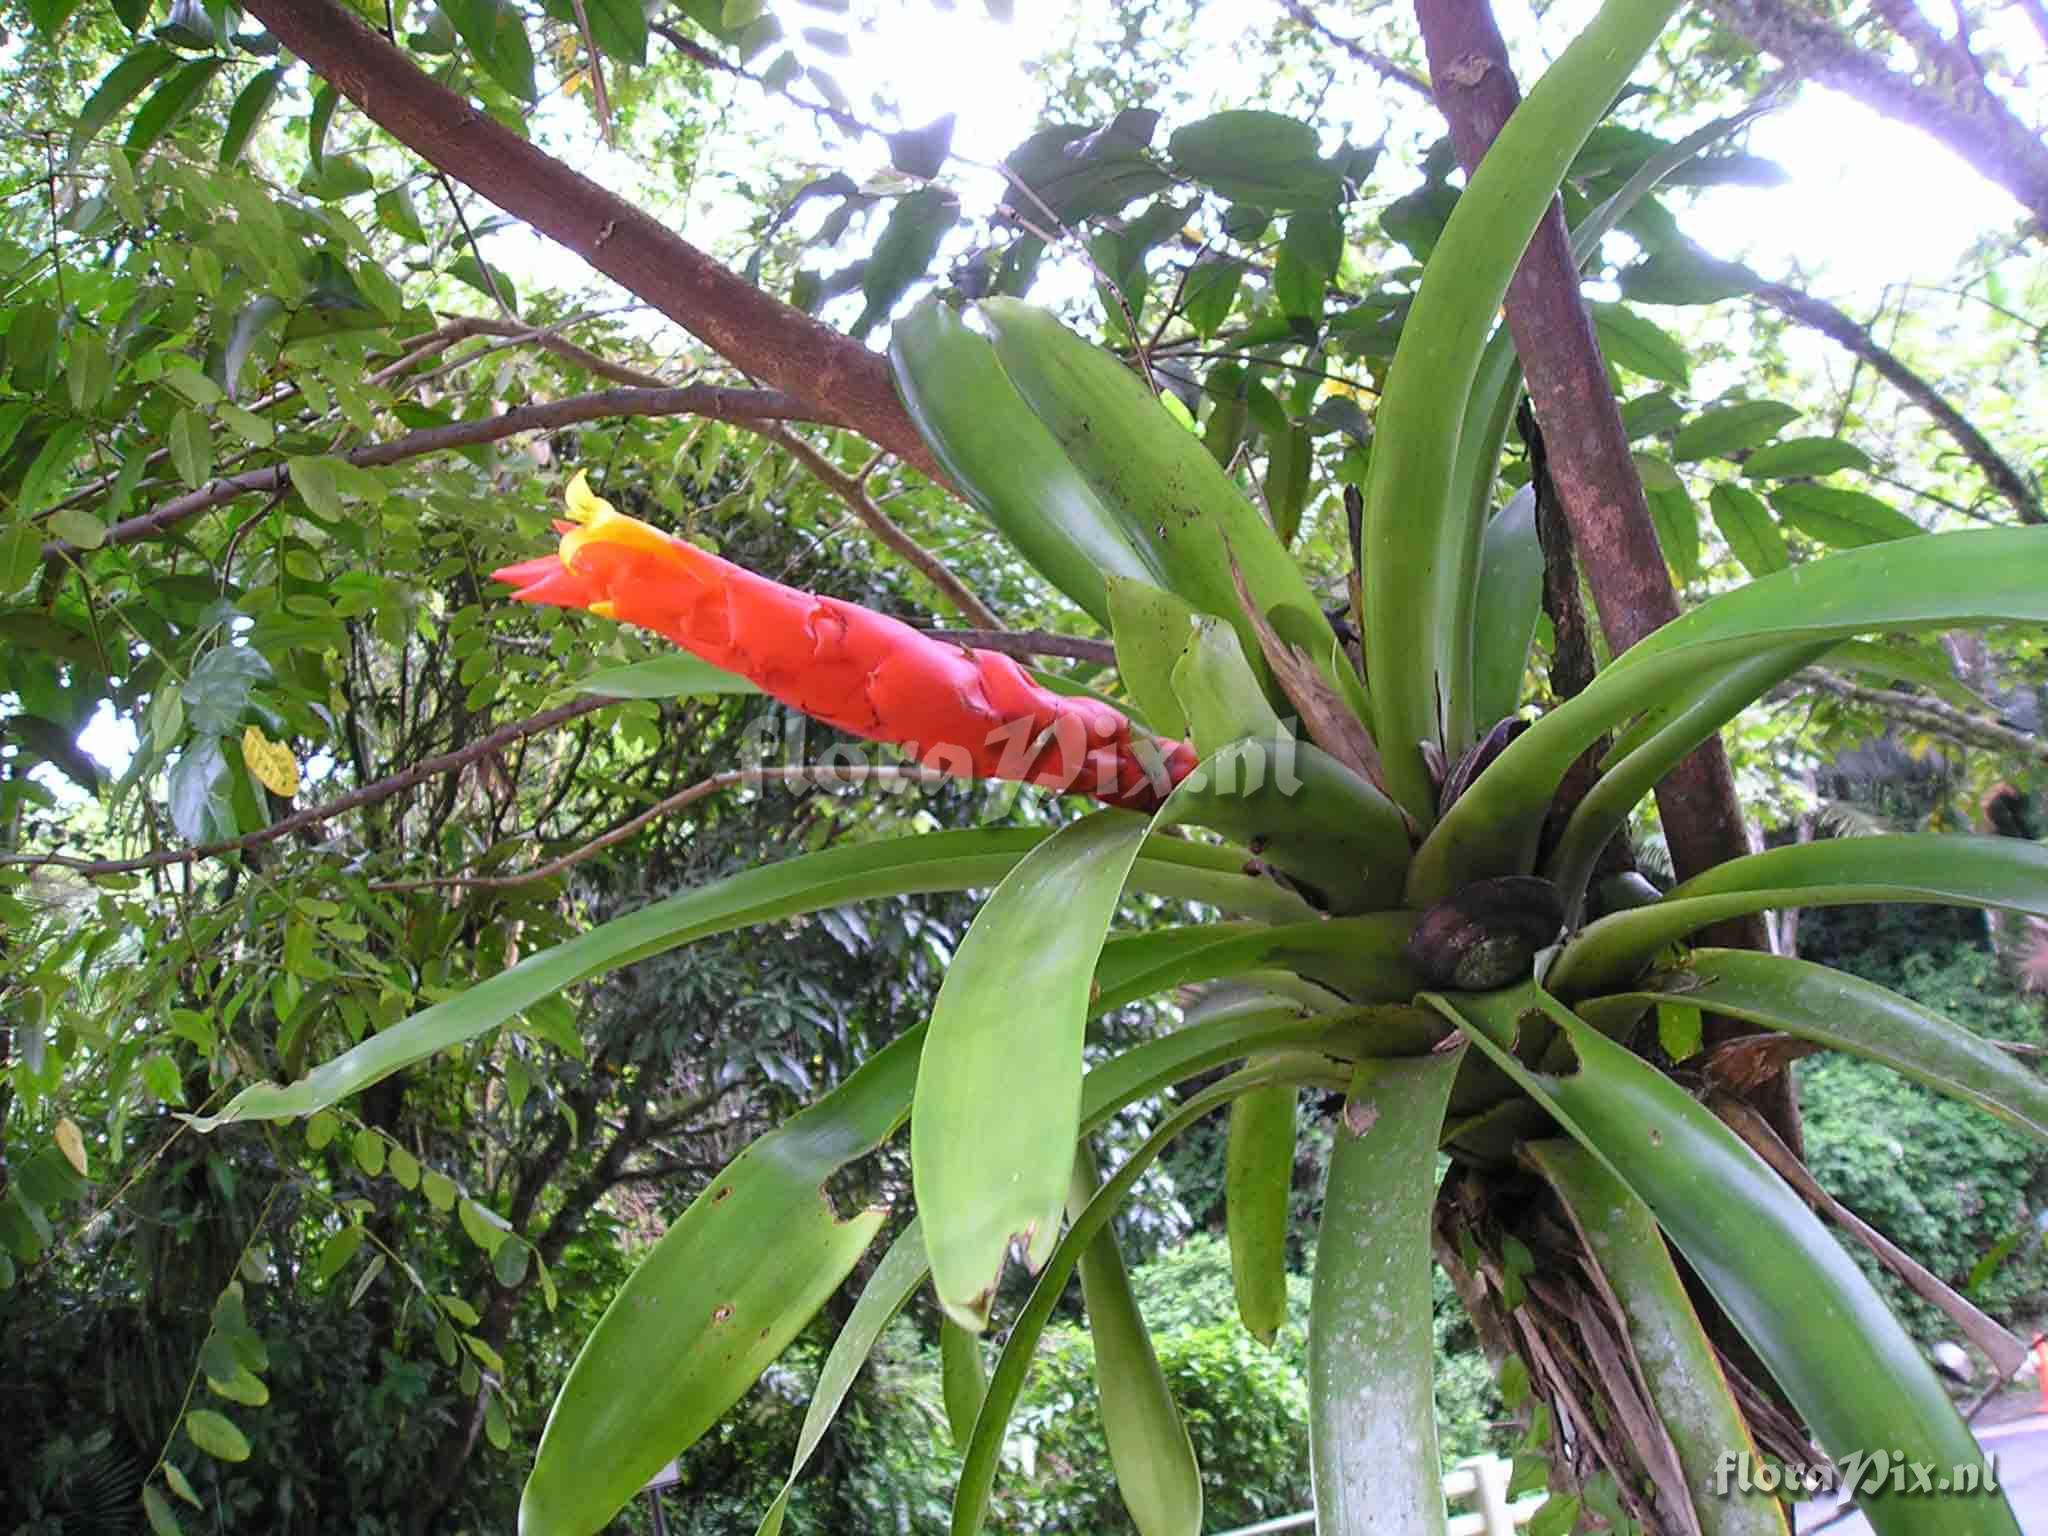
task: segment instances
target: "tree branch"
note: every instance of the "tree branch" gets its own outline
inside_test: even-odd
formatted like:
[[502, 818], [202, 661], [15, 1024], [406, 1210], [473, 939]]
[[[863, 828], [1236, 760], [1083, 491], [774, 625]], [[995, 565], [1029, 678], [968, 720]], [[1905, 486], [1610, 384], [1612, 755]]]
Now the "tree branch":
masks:
[[[676, 388], [637, 388], [603, 391], [536, 405], [519, 406], [499, 415], [427, 428], [341, 455], [351, 464], [366, 467], [385, 465], [533, 431], [542, 431], [615, 416], [663, 416], [693, 414], [750, 425], [766, 420], [811, 419], [807, 404], [781, 391], [689, 386]], [[282, 464], [221, 478], [108, 529], [105, 544], [123, 544], [151, 538], [194, 516], [249, 494], [271, 494], [290, 487], [288, 466]], [[84, 552], [66, 541], [54, 540], [43, 545], [44, 560], [70, 559]]]
[[1318, 35], [1389, 82], [1418, 93], [1433, 103], [1435, 99], [1431, 83], [1389, 56], [1369, 48], [1357, 40], [1336, 33], [1316, 15], [1312, 8], [1300, 0], [1282, 0], [1283, 8], [1305, 29]]
[[1866, 327], [1828, 301], [1782, 284], [1761, 283], [1753, 290], [1754, 298], [1827, 337], [1867, 363], [1936, 421], [2026, 524], [2048, 523], [2040, 497], [2020, 471], [2003, 457], [1979, 431], [1928, 382], [1907, 366], [1899, 357], [1879, 344]]
[[537, 148], [426, 75], [408, 56], [330, 0], [252, 0], [247, 9], [284, 45], [400, 143], [564, 247], [686, 329], [738, 368], [806, 402], [811, 416], [861, 433], [944, 484], [945, 478], [894, 394], [884, 359], [864, 345], [766, 294], [629, 203]]
[[1020, 631], [979, 629], [975, 630], [928, 630], [932, 638], [997, 652], [1021, 659], [1054, 656], [1113, 666], [1116, 660], [1114, 646], [1108, 642], [1038, 630]]
[[622, 841], [650, 823], [727, 788], [766, 782], [835, 784], [846, 781], [895, 783], [942, 784], [952, 777], [945, 773], [912, 765], [803, 765], [783, 767], [753, 767], [724, 771], [698, 781], [567, 854], [520, 874], [505, 876], [454, 876], [371, 883], [370, 890], [405, 891], [452, 887], [479, 889], [511, 888], [550, 877]]
[[[1679, 615], [1679, 607], [1580, 286], [1560, 203], [1554, 197], [1507, 290], [1506, 315], [1547, 449], [1547, 462], [1612, 655], [1616, 655]], [[1468, 177], [1521, 99], [1505, 46], [1485, 0], [1416, 0], [1433, 82]], [[1748, 832], [1724, 747], [1716, 734], [1685, 759], [1656, 787], [1657, 802], [1676, 870], [1682, 879], [1750, 851]], [[1722, 945], [1768, 951], [1768, 932], [1760, 915], [1719, 924], [1711, 936]], [[1770, 1086], [1767, 1112], [1789, 1144], [1798, 1145], [1798, 1124], [1787, 1077]], [[1733, 1028], [1731, 1021], [1713, 1020], [1710, 1036]]]
[[191, 863], [245, 852], [400, 793], [440, 775], [453, 772], [520, 738], [538, 733], [621, 701], [595, 694], [507, 725], [455, 751], [421, 761], [410, 769], [362, 787], [325, 804], [300, 810], [258, 831], [234, 840], [162, 851], [129, 859], [85, 860], [59, 855], [0, 855], [0, 864], [63, 868], [88, 876], [110, 875]]
[[785, 448], [819, 481], [831, 489], [882, 544], [920, 571], [971, 625], [990, 630], [1001, 630], [1001, 620], [954, 573], [899, 526], [868, 497], [859, 477], [845, 474], [797, 434], [779, 425], [753, 425], [752, 430]]
[[1807, 668], [1796, 675], [1794, 682], [1882, 712], [1887, 718], [1941, 736], [1958, 745], [2048, 764], [2048, 741], [2007, 726], [1993, 719], [1969, 713], [1934, 697], [1860, 685], [1820, 668]]
[[1824, 16], [1783, 0], [1706, 0], [1709, 11], [1758, 50], [1772, 54], [1799, 73], [1853, 97], [1880, 113], [1926, 132], [2015, 198], [2033, 217], [2036, 238], [2048, 231], [2048, 148], [2006, 104], [1984, 85], [1969, 60], [1955, 58], [1955, 50], [1915, 13], [1910, 16], [1892, 0], [1878, 7], [1914, 48], [1925, 77], [1925, 85], [1889, 67], [1878, 55], [1864, 51]]

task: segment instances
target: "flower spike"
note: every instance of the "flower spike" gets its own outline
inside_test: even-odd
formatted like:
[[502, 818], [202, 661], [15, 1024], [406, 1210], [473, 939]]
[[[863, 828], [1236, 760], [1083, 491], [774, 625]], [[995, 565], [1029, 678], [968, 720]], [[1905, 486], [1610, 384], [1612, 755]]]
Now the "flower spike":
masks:
[[1052, 694], [1007, 656], [937, 640], [872, 609], [778, 584], [620, 512], [594, 493], [580, 470], [566, 488], [567, 518], [556, 555], [510, 565], [494, 573], [520, 601], [579, 608], [656, 631], [706, 662], [740, 674], [783, 703], [854, 735], [906, 745], [925, 766], [965, 776], [1010, 779], [1093, 796], [1112, 805], [1150, 811], [1196, 764], [1188, 743], [1138, 738], [1130, 720], [1106, 702]]

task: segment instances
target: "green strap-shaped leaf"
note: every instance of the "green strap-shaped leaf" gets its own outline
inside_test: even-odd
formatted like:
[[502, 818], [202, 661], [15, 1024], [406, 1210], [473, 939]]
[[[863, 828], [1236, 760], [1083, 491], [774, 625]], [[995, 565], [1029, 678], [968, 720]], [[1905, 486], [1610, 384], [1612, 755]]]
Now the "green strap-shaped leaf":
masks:
[[1160, 588], [1166, 580], [1146, 549], [1136, 544], [1083, 479], [1046, 426], [1025, 406], [986, 339], [969, 329], [951, 309], [933, 298], [920, 304], [891, 327], [889, 359], [897, 390], [921, 435], [960, 490], [1038, 572], [1108, 629], [1113, 618], [1104, 579], [1121, 578]]
[[1474, 723], [1485, 726], [1516, 712], [1542, 603], [1544, 556], [1537, 536], [1534, 489], [1524, 486], [1486, 523], [1479, 561], [1478, 592], [1474, 611], [1471, 698]]
[[1411, 905], [1430, 905], [1476, 877], [1529, 872], [1542, 822], [1565, 770], [1589, 744], [1644, 709], [1679, 707], [1714, 688], [1730, 669], [1759, 655], [1884, 630], [1918, 630], [2048, 621], [2048, 527], [1967, 531], [1869, 546], [1793, 567], [1713, 598], [1647, 637], [1606, 668], [1584, 691], [1553, 710], [1509, 746], [1459, 799], [1417, 852], [1407, 888]]
[[[1856, 1265], [1810, 1210], [1739, 1137], [1675, 1083], [1530, 984], [1507, 992], [1428, 998], [1611, 1170], [1645, 1204], [1832, 1454], [1883, 1451], [1896, 1461], [1943, 1469], [1985, 1466], [1984, 1455], [1914, 1343]], [[1932, 1499], [1894, 1492], [1888, 1484], [1859, 1500], [1878, 1536], [2018, 1536], [2018, 1527], [2002, 1496], [1952, 1494]], [[1561, 1076], [1529, 1072], [1510, 1049], [1522, 1013], [1544, 1012], [1574, 1052], [1578, 1069]]]
[[1661, 952], [1691, 933], [1729, 917], [1776, 908], [1906, 901], [1934, 904], [1996, 907], [2048, 917], [2048, 846], [1995, 836], [1910, 834], [1816, 841], [1731, 860], [1673, 889], [1662, 901], [1599, 919], [1570, 940], [1547, 975], [1546, 984], [1561, 996], [1582, 997], [1626, 983]]
[[1295, 610], [1320, 641], [1310, 648], [1319, 661], [1333, 634], [1299, 568], [1265, 518], [1216, 464], [1197, 437], [1170, 417], [1135, 374], [1114, 356], [1078, 337], [1049, 312], [1010, 299], [989, 299], [978, 307], [992, 334], [997, 359], [1015, 388], [1156, 575], [1148, 579], [1182, 596], [1199, 611], [1224, 617], [1236, 628], [1248, 658], [1259, 655], [1258, 642], [1237, 596], [1230, 570], [1234, 558], [1261, 613]]
[[1189, 723], [1174, 686], [1175, 669], [1188, 648], [1198, 613], [1187, 601], [1152, 584], [1111, 574], [1108, 579], [1108, 607], [1119, 675], [1156, 731], [1179, 738], [1188, 735]]
[[[1570, 44], [1517, 108], [1472, 176], [1435, 249], [1405, 324], [1379, 412], [1366, 500], [1364, 585], [1367, 615], [1367, 673], [1373, 685], [1374, 727], [1393, 797], [1425, 828], [1435, 820], [1435, 791], [1419, 746], [1444, 741], [1443, 713], [1469, 714], [1470, 672], [1460, 672], [1460, 651], [1469, 645], [1473, 528], [1452, 504], [1462, 422], [1487, 340], [1513, 271], [1577, 150], [1676, 8], [1674, 0], [1608, 0], [1590, 25]], [[1455, 692], [1468, 695], [1447, 711], [1443, 701]]]
[[1588, 1000], [1579, 1010], [1594, 1023], [1620, 1022], [1647, 1005], [1674, 1000], [1778, 1030], [1877, 1061], [1941, 1093], [1969, 1102], [2044, 1141], [2048, 1141], [2048, 1085], [1996, 1044], [1890, 990], [1831, 968], [1791, 958], [1738, 950], [1706, 949], [1694, 951], [1683, 970], [1659, 974], [1645, 990]]
[[1318, 1530], [1335, 1533], [1373, 1532], [1375, 1536], [1443, 1536], [1445, 1516], [1432, 1390], [1435, 1355], [1431, 1319], [1431, 1214], [1437, 1183], [1437, 1151], [1450, 1091], [1464, 1052], [1451, 1050], [1420, 1057], [1360, 1063], [1352, 1082], [1333, 1145], [1313, 1277], [1309, 1364], [1311, 1465]]
[[[1189, 1435], [1170, 1391], [1136, 1301], [1112, 1226], [1104, 1224], [1081, 1253], [1078, 1263], [1086, 1314], [1095, 1353], [1095, 1377], [1104, 1432], [1119, 1493], [1140, 1536], [1200, 1536], [1203, 1497], [1200, 1472]], [[1095, 1194], [1100, 1179], [1085, 1140], [1077, 1148], [1069, 1207], [1077, 1218]]]
[[1622, 1308], [1635, 1358], [1678, 1459], [1702, 1536], [1788, 1536], [1785, 1517], [1775, 1496], [1729, 1484], [1722, 1473], [1728, 1451], [1758, 1455], [1752, 1436], [1648, 1207], [1596, 1156], [1569, 1140], [1532, 1143], [1524, 1150], [1561, 1198], [1582, 1238], [1586, 1255], [1596, 1264]]
[[837, 1334], [811, 1395], [789, 1474], [756, 1531], [756, 1536], [778, 1536], [794, 1486], [829, 1428], [861, 1368], [886, 1326], [908, 1301], [927, 1274], [921, 1228], [914, 1219], [891, 1245], [871, 1276], [853, 1310]]
[[1272, 1057], [1197, 1094], [1169, 1117], [1116, 1171], [1073, 1222], [1053, 1252], [1009, 1334], [995, 1368], [961, 1468], [952, 1513], [952, 1536], [977, 1536], [986, 1517], [993, 1480], [1011, 1416], [1042, 1332], [1065, 1290], [1084, 1249], [1104, 1227], [1151, 1164], [1185, 1129], [1244, 1092], [1276, 1082], [1322, 1082], [1335, 1087], [1341, 1080], [1312, 1057]]
[[[962, 1328], [948, 1316], [941, 1320], [941, 1353], [943, 1397], [950, 1433], [956, 1449], [964, 1450], [986, 1393], [987, 1373], [980, 1337]], [[920, 1252], [920, 1274], [926, 1272]]]
[[[1518, 700], [1527, 643], [1518, 659], [1512, 655], [1526, 600], [1515, 583], [1515, 596], [1505, 597], [1504, 571], [1495, 571], [1494, 540], [1508, 536], [1499, 516], [1489, 516], [1505, 437], [1521, 390], [1521, 373], [1511, 334], [1504, 324], [1497, 326], [1483, 353], [1465, 409], [1454, 462], [1449, 516], [1462, 521], [1462, 531], [1446, 539], [1461, 565], [1446, 578], [1446, 589], [1462, 604], [1453, 621], [1452, 676], [1471, 683], [1452, 688], [1446, 696], [1445, 751], [1453, 760], [1493, 722], [1512, 712]], [[1603, 238], [1661, 182], [1766, 109], [1752, 107], [1709, 124], [1647, 160], [1621, 189], [1572, 228], [1572, 254], [1582, 271], [1598, 253]], [[1516, 553], [1519, 560], [1529, 559], [1526, 546]], [[1540, 592], [1540, 550], [1535, 578]], [[1532, 632], [1536, 609], [1527, 609]]]
[[885, 1219], [879, 1210], [841, 1218], [821, 1186], [836, 1170], [879, 1145], [901, 1124], [916, 1068], [923, 1033], [914, 1029], [883, 1049], [824, 1099], [750, 1145], [692, 1202], [621, 1288], [586, 1341], [554, 1404], [520, 1505], [521, 1536], [588, 1536], [603, 1526], [664, 1463], [704, 1432], [745, 1392], [850, 1271]]
[[1095, 972], [1097, 990], [1090, 1011], [1099, 1014], [1180, 985], [1269, 969], [1289, 970], [1327, 984], [1357, 1003], [1406, 1001], [1423, 983], [1406, 956], [1406, 945], [1417, 918], [1410, 912], [1387, 912], [1314, 922], [1274, 926], [1244, 923], [1221, 923], [1170, 928], [1110, 939]]
[[[1259, 1016], [1197, 1024], [1142, 1044], [1090, 1072], [1083, 1084], [1081, 1128], [1085, 1136], [1129, 1104], [1151, 1096], [1170, 1084], [1244, 1055], [1249, 1050], [1307, 1047], [1327, 1051], [1348, 1050], [1358, 1037], [1355, 1019], [1316, 1019], [1294, 1010], [1269, 1011]], [[830, 1350], [802, 1428], [790, 1477], [762, 1523], [759, 1536], [776, 1536], [791, 1488], [844, 1399], [854, 1376], [886, 1325], [929, 1273], [921, 1224], [914, 1220], [892, 1245]], [[978, 1340], [947, 1319], [942, 1327], [942, 1346], [951, 1345], [946, 1376], [949, 1418], [954, 1416], [955, 1373], [973, 1374], [976, 1409], [986, 1392], [986, 1374], [980, 1364]], [[970, 1414], [964, 1423], [954, 1417], [957, 1442], [964, 1450], [974, 1423]], [[971, 1361], [960, 1358], [960, 1340], [975, 1348]]]
[[[577, 982], [707, 936], [856, 901], [909, 893], [994, 887], [1044, 835], [1041, 831], [958, 831], [824, 850], [752, 870], [660, 901], [544, 951], [371, 1037], [291, 1084], [257, 1084], [243, 1090], [218, 1115], [189, 1121], [201, 1132], [242, 1120], [290, 1118], [323, 1109], [427, 1057], [480, 1036]], [[1234, 908], [1239, 900], [1255, 902], [1279, 922], [1308, 916], [1306, 905], [1274, 886], [1236, 873], [1243, 856], [1180, 840], [1154, 839], [1137, 865], [1136, 882], [1143, 890]]]
[[1771, 650], [1729, 667], [1709, 688], [1686, 699], [1680, 707], [1652, 712], [1614, 750], [1595, 784], [1574, 809], [1545, 872], [1564, 894], [1568, 915], [1575, 917], [1583, 901], [1587, 882], [1603, 849], [1624, 829], [1631, 811], [1679, 762], [1776, 683], [1824, 653], [1827, 647], [1822, 644]]
[[1056, 1245], [1078, 1128], [1082, 1038], [1093, 972], [1111, 919], [1147, 828], [1143, 820], [1103, 811], [1063, 828], [1025, 857], [987, 900], [956, 951], [936, 1001], [918, 1078], [911, 1137], [913, 1181], [939, 1300], [949, 1316], [976, 1333], [985, 1325], [995, 1284], [1012, 1240], [1020, 1241], [1026, 1264], [1036, 1270]]
[[1290, 1084], [1276, 1084], [1247, 1093], [1231, 1105], [1225, 1164], [1226, 1227], [1235, 1298], [1240, 1319], [1253, 1336], [1270, 1347], [1287, 1318], [1286, 1247], [1297, 1136], [1298, 1091]]

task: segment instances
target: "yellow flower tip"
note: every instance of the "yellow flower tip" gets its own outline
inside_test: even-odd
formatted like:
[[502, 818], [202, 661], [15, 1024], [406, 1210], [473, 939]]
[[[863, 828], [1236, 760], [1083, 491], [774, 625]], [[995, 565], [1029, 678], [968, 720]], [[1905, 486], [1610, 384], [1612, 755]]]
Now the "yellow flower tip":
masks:
[[579, 523], [590, 524], [602, 514], [616, 514], [611, 504], [599, 497], [590, 489], [586, 472], [579, 469], [573, 477], [565, 492], [567, 514], [570, 519]]
[[562, 535], [558, 553], [565, 568], [573, 568], [573, 558], [580, 549], [592, 543], [609, 543], [639, 549], [674, 559], [677, 541], [648, 524], [616, 510], [610, 503], [590, 490], [585, 471], [578, 471], [564, 492], [568, 518], [582, 525]]
[[588, 611], [600, 617], [611, 619], [616, 617], [616, 604], [609, 600], [601, 600], [590, 603]]

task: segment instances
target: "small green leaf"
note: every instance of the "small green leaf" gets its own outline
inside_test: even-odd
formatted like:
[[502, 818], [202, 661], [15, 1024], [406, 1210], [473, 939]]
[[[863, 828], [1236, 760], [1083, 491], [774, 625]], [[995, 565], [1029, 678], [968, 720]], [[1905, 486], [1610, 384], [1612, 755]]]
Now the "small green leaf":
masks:
[[144, 1086], [155, 1099], [166, 1104], [182, 1105], [185, 1101], [182, 1077], [175, 1062], [169, 1056], [158, 1053], [144, 1058], [139, 1067]]
[[142, 1501], [150, 1527], [155, 1536], [182, 1536], [182, 1527], [166, 1499], [153, 1485], [145, 1485], [141, 1492]]
[[1733, 555], [1752, 576], [1764, 576], [1789, 567], [1790, 559], [1783, 535], [1760, 498], [1743, 488], [1722, 482], [1711, 489], [1709, 505], [1714, 521]]
[[1702, 574], [1699, 557], [1700, 543], [1698, 510], [1682, 484], [1672, 487], [1646, 487], [1646, 500], [1664, 557], [1680, 581], [1688, 583], [1698, 580]]
[[138, 112], [124, 141], [124, 149], [138, 156], [153, 145], [196, 105], [206, 87], [227, 62], [224, 57], [208, 57], [191, 62], [158, 88]]
[[1742, 472], [1746, 478], [1759, 479], [1820, 476], [1845, 469], [1866, 470], [1872, 467], [1869, 457], [1853, 444], [1834, 438], [1797, 438], [1770, 444], [1754, 451], [1742, 462]]
[[1786, 524], [1820, 543], [1838, 550], [1922, 535], [1926, 531], [1913, 520], [1881, 500], [1858, 491], [1809, 483], [1794, 483], [1775, 487], [1768, 498]]
[[1643, 377], [1683, 387], [1688, 381], [1690, 361], [1682, 342], [1625, 305], [1596, 303], [1590, 306], [1601, 348], [1608, 361]]
[[252, 1449], [240, 1429], [226, 1416], [211, 1410], [191, 1410], [184, 1416], [184, 1426], [189, 1437], [200, 1450], [217, 1459], [232, 1462], [241, 1462], [249, 1459]]
[[421, 1188], [430, 1205], [436, 1210], [445, 1213], [454, 1208], [457, 1197], [456, 1185], [448, 1176], [435, 1169], [425, 1169], [421, 1175]]
[[330, 1112], [323, 1111], [309, 1118], [305, 1128], [305, 1139], [309, 1150], [317, 1151], [322, 1149], [333, 1139], [339, 1128], [339, 1119]]
[[863, 338], [874, 326], [887, 320], [893, 307], [911, 285], [923, 277], [945, 235], [959, 217], [959, 203], [952, 193], [935, 186], [923, 187], [899, 199], [869, 259], [862, 281], [864, 308], [852, 327], [852, 335]]
[[512, 1440], [511, 1432], [501, 1394], [494, 1390], [490, 1394], [485, 1406], [485, 1433], [487, 1439], [494, 1449], [504, 1451], [510, 1448]]
[[1674, 457], [1683, 463], [1711, 457], [1729, 457], [1764, 444], [1802, 414], [1797, 408], [1774, 401], [1752, 401], [1711, 409], [1700, 414], [1679, 430], [1673, 445]]
[[1334, 205], [1343, 191], [1343, 179], [1336, 165], [1319, 157], [1316, 131], [1309, 123], [1269, 111], [1232, 109], [1181, 127], [1171, 137], [1167, 151], [1179, 172], [1205, 184], [1226, 199], [1276, 211]]
[[193, 409], [181, 409], [173, 416], [168, 433], [168, 446], [173, 464], [183, 482], [190, 488], [199, 489], [211, 475], [213, 463], [209, 428], [204, 417]]
[[67, 151], [66, 164], [75, 164], [86, 146], [154, 81], [178, 63], [178, 54], [156, 43], [147, 43], [131, 51], [107, 72], [77, 116]]
[[325, 457], [296, 457], [288, 460], [288, 472], [294, 486], [310, 511], [320, 518], [330, 521], [341, 521], [345, 515], [334, 475], [335, 461]]
[[421, 1178], [421, 1167], [416, 1157], [403, 1146], [392, 1144], [388, 1150], [388, 1166], [392, 1177], [403, 1188], [409, 1191], [418, 1188]]
[[420, 219], [409, 187], [401, 185], [379, 193], [375, 201], [377, 220], [385, 228], [414, 244], [426, 245], [428, 238]]
[[367, 1176], [376, 1177], [382, 1172], [385, 1161], [385, 1142], [382, 1136], [370, 1129], [364, 1128], [357, 1131], [352, 1141], [351, 1150], [355, 1162]]
[[493, 1257], [512, 1235], [509, 1223], [495, 1212], [473, 1199], [465, 1198], [459, 1203], [458, 1214], [463, 1230], [477, 1246]]
[[323, 1284], [332, 1280], [351, 1260], [367, 1238], [366, 1229], [359, 1224], [351, 1223], [331, 1235], [323, 1245], [315, 1269], [317, 1279]]
[[218, 165], [224, 169], [233, 165], [242, 155], [265, 114], [274, 100], [286, 74], [285, 66], [280, 65], [258, 75], [242, 89], [230, 110], [218, 157]]
[[161, 1469], [167, 1484], [176, 1496], [193, 1508], [203, 1510], [204, 1506], [181, 1469], [174, 1463], [165, 1460]]
[[500, 1285], [509, 1288], [519, 1285], [526, 1275], [532, 1255], [532, 1248], [518, 1237], [509, 1237], [500, 1243], [492, 1257], [494, 1275]]
[[225, 425], [246, 443], [255, 448], [269, 448], [275, 441], [276, 429], [270, 421], [238, 406], [224, 402], [216, 408], [215, 414]]
[[106, 524], [83, 507], [70, 507], [55, 513], [49, 520], [47, 525], [50, 532], [79, 549], [96, 549], [104, 544], [107, 533]]

